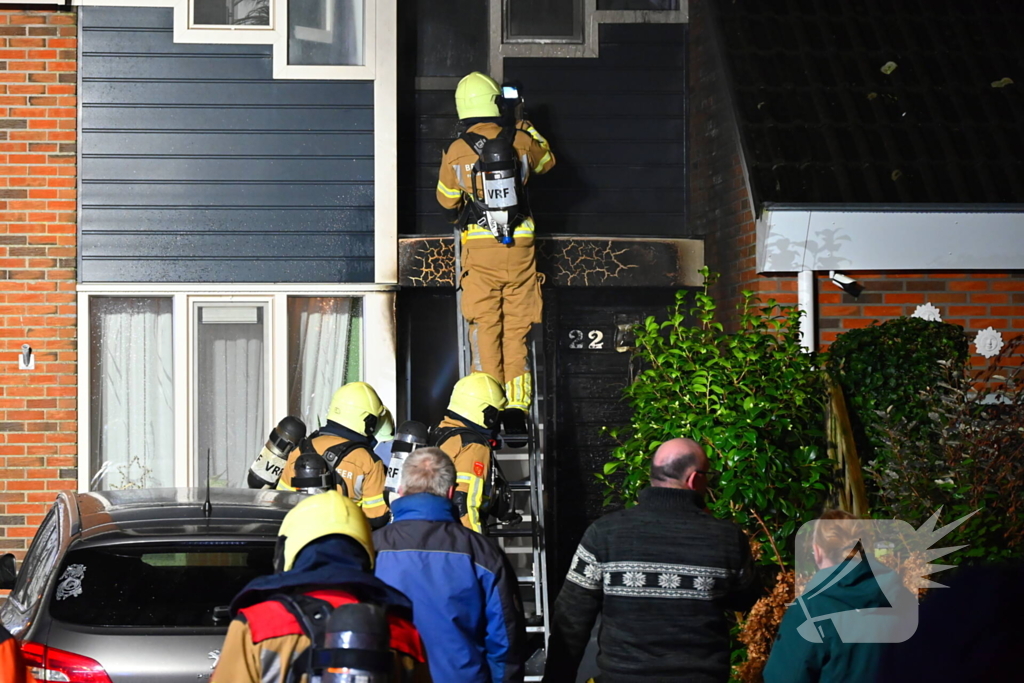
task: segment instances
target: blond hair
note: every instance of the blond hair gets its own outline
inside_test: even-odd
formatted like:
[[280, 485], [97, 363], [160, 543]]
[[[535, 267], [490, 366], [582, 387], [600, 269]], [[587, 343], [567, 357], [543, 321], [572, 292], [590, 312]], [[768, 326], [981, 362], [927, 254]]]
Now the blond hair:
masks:
[[859, 541], [863, 545], [869, 543], [866, 537], [867, 527], [862, 521], [845, 511], [835, 509], [825, 511], [814, 524], [813, 541], [830, 561], [837, 564], [851, 556]]

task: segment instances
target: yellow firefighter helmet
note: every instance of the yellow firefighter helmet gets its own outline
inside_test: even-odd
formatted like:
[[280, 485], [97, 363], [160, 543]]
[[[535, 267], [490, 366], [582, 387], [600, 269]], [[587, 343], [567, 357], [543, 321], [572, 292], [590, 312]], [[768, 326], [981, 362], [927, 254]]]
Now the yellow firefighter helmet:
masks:
[[447, 409], [481, 426], [492, 428], [496, 426], [499, 412], [506, 408], [507, 400], [501, 384], [491, 375], [481, 372], [476, 372], [460, 379], [454, 386]]
[[340, 387], [332, 396], [326, 418], [367, 437], [373, 437], [382, 424], [388, 412], [375, 391], [369, 384], [362, 382], [353, 382]]
[[278, 556], [275, 561], [277, 571], [287, 571], [291, 569], [299, 552], [311, 542], [330, 535], [344, 535], [356, 541], [367, 553], [371, 570], [374, 564], [375, 554], [370, 526], [364, 514], [357, 504], [336, 490], [312, 495], [302, 500], [285, 516], [278, 533]]
[[488, 117], [496, 117], [500, 116], [497, 99], [501, 92], [497, 83], [490, 77], [480, 72], [473, 72], [462, 78], [456, 89], [455, 96], [458, 117], [462, 119]]

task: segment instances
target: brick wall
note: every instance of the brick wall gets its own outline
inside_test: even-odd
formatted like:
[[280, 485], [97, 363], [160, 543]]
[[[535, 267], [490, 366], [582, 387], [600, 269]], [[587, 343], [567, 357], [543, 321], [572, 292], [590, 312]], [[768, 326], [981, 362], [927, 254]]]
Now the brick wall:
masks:
[[690, 216], [692, 233], [705, 236], [705, 260], [710, 268], [722, 276], [714, 293], [719, 300], [725, 323], [735, 319], [735, 307], [741, 300], [740, 290], [756, 286], [753, 222], [750, 193], [744, 176], [738, 130], [728, 90], [728, 81], [716, 42], [709, 0], [690, 0], [690, 68], [689, 77], [690, 99], [689, 161], [690, 173]]
[[[77, 39], [76, 16], [73, 12], [0, 10], [0, 552], [12, 552], [21, 557], [57, 490], [77, 488], [76, 413], [76, 77]], [[23, 343], [30, 343], [37, 359], [34, 371], [19, 371], [17, 357]]]

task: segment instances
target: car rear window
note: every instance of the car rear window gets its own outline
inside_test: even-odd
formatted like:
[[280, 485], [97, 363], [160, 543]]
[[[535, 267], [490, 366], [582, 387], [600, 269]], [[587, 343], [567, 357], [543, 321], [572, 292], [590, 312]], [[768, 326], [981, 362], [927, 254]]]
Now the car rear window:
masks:
[[50, 613], [53, 618], [66, 623], [89, 626], [136, 627], [186, 627], [225, 626], [227, 622], [227, 606], [235, 595], [253, 578], [272, 573], [273, 545], [232, 544], [196, 542], [164, 545], [117, 545], [69, 551], [59, 569], [58, 580], [50, 600]]

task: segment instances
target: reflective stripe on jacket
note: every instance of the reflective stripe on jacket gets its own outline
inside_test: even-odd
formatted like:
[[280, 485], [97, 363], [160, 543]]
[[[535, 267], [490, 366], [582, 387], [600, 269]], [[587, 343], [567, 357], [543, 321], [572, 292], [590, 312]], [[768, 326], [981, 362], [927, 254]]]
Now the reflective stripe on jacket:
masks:
[[[360, 505], [364, 513], [371, 522], [385, 516], [388, 511], [384, 497], [384, 486], [386, 479], [386, 473], [383, 463], [368, 446], [356, 448], [345, 455], [335, 468], [345, 485], [343, 489], [339, 487], [349, 498]], [[350, 443], [350, 439], [331, 434], [321, 434], [312, 438], [310, 443], [316, 452], [322, 455], [331, 447], [341, 444]], [[301, 454], [297, 447], [290, 453], [277, 488], [281, 490], [294, 490], [291, 486], [295, 462]]]
[[[490, 448], [482, 444], [465, 441], [461, 436], [455, 434], [437, 446], [452, 459], [457, 472], [457, 481], [456, 492], [466, 496], [466, 510], [461, 523], [477, 532], [482, 532], [483, 521], [481, 511], [488, 497], [489, 492], [486, 487], [489, 480], [492, 454]], [[471, 423], [461, 421], [446, 415], [437, 428], [460, 427], [472, 429]]]
[[[472, 174], [478, 155], [464, 139], [458, 138], [449, 145], [441, 162], [436, 193], [437, 200], [443, 208], [451, 212], [460, 210], [465, 200], [463, 194], [472, 195]], [[544, 174], [554, 167], [556, 160], [546, 139], [527, 120], [519, 123], [513, 143], [525, 172], [524, 185], [532, 174]], [[494, 122], [481, 122], [470, 127], [467, 132], [477, 134], [493, 140], [501, 131], [501, 126]], [[533, 237], [532, 220], [527, 228], [525, 222], [516, 229], [515, 237]], [[493, 234], [477, 225], [482, 234], [465, 234], [463, 240], [486, 237], [493, 240]], [[524, 231], [521, 235], [520, 228]]]

